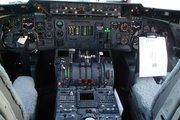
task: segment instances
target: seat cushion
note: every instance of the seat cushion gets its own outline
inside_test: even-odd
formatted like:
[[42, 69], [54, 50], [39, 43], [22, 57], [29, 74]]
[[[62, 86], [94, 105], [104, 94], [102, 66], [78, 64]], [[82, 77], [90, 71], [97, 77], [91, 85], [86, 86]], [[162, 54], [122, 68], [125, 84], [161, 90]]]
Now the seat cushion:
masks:
[[34, 119], [36, 105], [37, 103], [37, 92], [34, 87], [35, 87], [34, 80], [32, 77], [24, 76], [20, 76], [22, 77], [19, 77], [14, 81], [13, 86], [15, 90], [18, 94], [20, 98], [21, 99], [25, 109], [26, 114], [26, 118], [27, 120], [32, 119]]
[[141, 113], [144, 113], [145, 116], [144, 116], [146, 120], [148, 120], [149, 119], [151, 115], [150, 112], [153, 100], [157, 92], [161, 86], [161, 84], [157, 84], [154, 79], [155, 78], [151, 77], [140, 78], [138, 73], [135, 77], [135, 82], [137, 82], [133, 85], [132, 90], [133, 97], [134, 96], [136, 97], [131, 99], [136, 99], [137, 103], [139, 109], [137, 110]]
[[15, 109], [16, 111], [15, 113], [17, 118], [20, 119], [25, 119], [26, 117], [25, 109], [21, 100], [19, 96], [14, 89], [8, 75], [5, 70], [1, 65], [0, 63], [0, 82], [2, 86], [1, 85], [0, 90], [2, 90], [5, 94], [5, 95], [8, 100], [10, 104], [14, 111]]

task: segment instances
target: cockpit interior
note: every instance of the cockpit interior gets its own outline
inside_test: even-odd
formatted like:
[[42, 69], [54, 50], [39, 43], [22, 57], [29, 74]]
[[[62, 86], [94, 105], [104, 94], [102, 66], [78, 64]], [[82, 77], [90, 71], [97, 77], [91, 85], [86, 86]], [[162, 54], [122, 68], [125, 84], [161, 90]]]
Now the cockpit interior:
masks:
[[[0, 5], [0, 69], [0, 120], [170, 120], [180, 120], [180, 44], [180, 12], [177, 10], [147, 8], [140, 4], [121, 1], [98, 2], [84, 1], [38, 0], [30, 0], [26, 3], [16, 3], [9, 5]], [[158, 68], [162, 62], [166, 63], [164, 75], [147, 76], [141, 77], [143, 72], [150, 70], [147, 68], [141, 69], [143, 63], [140, 59], [143, 55], [147, 54], [145, 61], [151, 61], [161, 58], [157, 52], [161, 50], [164, 52], [166, 57], [158, 63], [154, 63], [149, 67]], [[160, 44], [155, 44], [148, 48], [144, 46], [153, 41], [147, 41], [147, 38], [153, 39], [158, 42], [155, 38], [162, 38]], [[145, 52], [142, 56], [141, 52], [145, 49], [152, 52]], [[144, 37], [146, 42], [142, 42]], [[147, 64], [143, 64], [146, 68]]]

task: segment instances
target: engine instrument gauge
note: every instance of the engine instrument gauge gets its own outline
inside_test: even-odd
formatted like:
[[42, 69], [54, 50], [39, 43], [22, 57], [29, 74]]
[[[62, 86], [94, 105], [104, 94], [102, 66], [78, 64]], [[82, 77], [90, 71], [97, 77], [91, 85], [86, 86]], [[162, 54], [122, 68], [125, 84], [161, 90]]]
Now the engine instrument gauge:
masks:
[[144, 33], [151, 31], [150, 30], [150, 29], [149, 25], [145, 25], [144, 28]]
[[20, 23], [20, 19], [13, 19], [13, 21], [12, 22], [14, 27], [17, 28], [19, 27], [21, 22]]
[[51, 23], [46, 23], [45, 27], [46, 25], [46, 30], [52, 30], [53, 28], [53, 24]]
[[151, 28], [151, 32], [157, 32], [158, 31], [158, 27], [156, 26], [152, 26]]
[[120, 27], [121, 31], [123, 32], [127, 32], [129, 30], [129, 26], [128, 23], [122, 23]]
[[63, 35], [63, 31], [59, 29], [57, 30], [56, 31], [56, 37], [61, 38]]
[[123, 39], [122, 37], [121, 43], [122, 45], [126, 45], [128, 42], [128, 40], [125, 36]]
[[48, 39], [52, 39], [53, 35], [53, 33], [52, 32], [48, 32], [47, 31], [46, 36]]
[[140, 31], [141, 29], [142, 21], [132, 21], [131, 28], [131, 32], [133, 33], [137, 31]]
[[57, 27], [60, 28], [63, 26], [63, 22], [61, 21], [57, 21], [56, 24]]

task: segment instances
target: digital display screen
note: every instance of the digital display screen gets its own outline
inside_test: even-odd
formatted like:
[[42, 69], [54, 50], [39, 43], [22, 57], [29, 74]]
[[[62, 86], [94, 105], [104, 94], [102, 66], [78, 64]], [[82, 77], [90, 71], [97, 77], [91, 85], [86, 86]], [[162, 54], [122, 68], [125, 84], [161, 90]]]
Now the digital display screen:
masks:
[[80, 100], [94, 100], [94, 96], [93, 93], [80, 93]]
[[23, 18], [23, 29], [34, 29], [34, 18]]

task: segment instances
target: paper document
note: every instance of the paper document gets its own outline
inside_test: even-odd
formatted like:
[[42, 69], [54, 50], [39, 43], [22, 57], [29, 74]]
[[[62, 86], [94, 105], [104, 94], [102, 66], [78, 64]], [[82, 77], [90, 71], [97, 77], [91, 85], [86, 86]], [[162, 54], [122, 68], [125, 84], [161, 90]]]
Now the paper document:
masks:
[[120, 116], [122, 116], [123, 110], [124, 110], [120, 100], [117, 92], [115, 88], [114, 91], [114, 93], [117, 104], [120, 114]]
[[24, 44], [26, 41], [28, 36], [23, 37], [22, 35], [18, 40], [17, 42], [21, 44]]
[[143, 77], [160, 76], [166, 76], [167, 72], [167, 52], [165, 38], [163, 37], [151, 38], [153, 37], [147, 38], [149, 37], [140, 37], [139, 40], [139, 59], [139, 77]]

